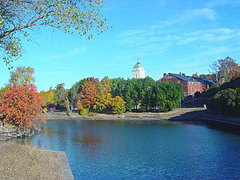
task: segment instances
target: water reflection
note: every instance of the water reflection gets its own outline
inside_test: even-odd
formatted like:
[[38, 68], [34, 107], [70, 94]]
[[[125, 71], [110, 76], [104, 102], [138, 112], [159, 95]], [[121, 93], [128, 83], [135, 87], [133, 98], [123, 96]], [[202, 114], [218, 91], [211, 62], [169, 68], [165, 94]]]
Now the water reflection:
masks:
[[79, 135], [78, 137], [74, 139], [75, 141], [80, 142], [87, 146], [90, 145], [94, 146], [95, 147], [96, 147], [99, 141], [99, 138], [90, 133], [86, 133], [86, 134]]
[[202, 126], [174, 123], [161, 123], [154, 121], [87, 121], [82, 120], [80, 121], [52, 121], [44, 125], [43, 132], [32, 139], [32, 145], [48, 149], [65, 151], [68, 157], [75, 179], [158, 179], [189, 179], [190, 176], [193, 179], [233, 179], [240, 176], [240, 160], [240, 137], [235, 134], [230, 134], [222, 131], [214, 130]]

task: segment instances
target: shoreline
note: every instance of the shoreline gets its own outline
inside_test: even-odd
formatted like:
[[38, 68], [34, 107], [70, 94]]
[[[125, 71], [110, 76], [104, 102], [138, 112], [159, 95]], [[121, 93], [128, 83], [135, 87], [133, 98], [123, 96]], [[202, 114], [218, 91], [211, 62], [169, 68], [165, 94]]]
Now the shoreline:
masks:
[[96, 121], [132, 121], [136, 121], [169, 122], [173, 122], [193, 124], [200, 124], [213, 126], [217, 126], [227, 128], [236, 128], [240, 129], [240, 117], [234, 117], [226, 115], [218, 114], [214, 114], [210, 113], [207, 109], [201, 108], [178, 108], [174, 110], [166, 113], [162, 112], [157, 113], [155, 112], [128, 112], [121, 114], [112, 114], [96, 113], [92, 113], [88, 115], [80, 115], [77, 113], [73, 113], [71, 117], [67, 116], [65, 112], [56, 112], [46, 113], [45, 116], [47, 121], [58, 120], [73, 120]]
[[67, 113], [63, 112], [49, 112], [45, 114], [44, 115], [47, 121], [56, 120], [111, 120], [138, 121], [159, 121], [168, 122], [172, 121], [187, 122], [201, 122], [202, 120], [202, 116], [207, 113], [206, 109], [202, 108], [178, 108], [174, 110], [169, 112], [158, 112], [160, 113], [152, 112], [128, 112], [121, 114], [112, 114], [96, 113], [92, 113], [88, 115], [80, 115], [77, 113], [73, 113], [70, 117], [65, 114]]

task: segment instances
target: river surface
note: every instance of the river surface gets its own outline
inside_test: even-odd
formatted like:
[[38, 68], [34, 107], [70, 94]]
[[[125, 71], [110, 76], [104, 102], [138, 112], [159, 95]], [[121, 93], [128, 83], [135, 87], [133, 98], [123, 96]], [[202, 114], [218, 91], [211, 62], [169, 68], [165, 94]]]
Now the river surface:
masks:
[[198, 125], [154, 122], [132, 121], [88, 121], [80, 120], [70, 121], [52, 120], [43, 126], [43, 132], [33, 138], [32, 143], [35, 146], [46, 149], [65, 151], [67, 156], [75, 179], [111, 179], [115, 180], [120, 179], [210, 179], [240, 179], [240, 137], [239, 135], [210, 128]]

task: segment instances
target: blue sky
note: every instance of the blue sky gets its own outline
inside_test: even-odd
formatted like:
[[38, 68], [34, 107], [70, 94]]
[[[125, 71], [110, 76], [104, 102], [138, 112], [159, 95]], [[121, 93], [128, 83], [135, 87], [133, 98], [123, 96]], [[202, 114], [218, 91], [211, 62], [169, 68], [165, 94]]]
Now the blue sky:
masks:
[[[59, 83], [65, 82], [66, 88], [70, 88], [74, 83], [85, 77], [96, 77], [102, 79], [105, 75], [111, 78], [118, 77], [131, 78], [131, 72], [137, 60], [140, 60], [146, 71], [146, 75], [151, 77], [156, 80], [160, 79], [165, 72], [170, 72], [174, 73], [185, 72], [188, 76], [196, 72], [200, 73], [209, 73], [209, 66], [218, 59], [229, 56], [237, 60], [238, 64], [240, 57], [240, 0], [173, 0], [169, 1], [165, 0], [105, 0], [105, 6], [102, 12], [107, 18], [109, 24], [115, 27], [89, 41], [86, 38], [75, 35], [68, 35], [56, 30], [43, 28], [32, 31], [33, 42], [24, 42], [23, 46], [24, 50], [22, 58], [12, 64], [15, 69], [18, 66], [32, 66], [35, 70], [36, 86], [41, 90], [48, 90], [50, 86], [54, 87]], [[10, 77], [6, 66], [0, 61], [0, 87], [7, 83]]]

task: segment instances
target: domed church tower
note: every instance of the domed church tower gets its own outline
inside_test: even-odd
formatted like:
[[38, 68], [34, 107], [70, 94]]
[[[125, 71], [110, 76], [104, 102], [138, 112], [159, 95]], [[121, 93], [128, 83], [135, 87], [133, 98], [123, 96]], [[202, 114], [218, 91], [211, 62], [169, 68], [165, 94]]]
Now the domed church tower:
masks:
[[145, 71], [141, 63], [138, 61], [136, 65], [134, 67], [132, 73], [132, 78], [136, 78], [137, 79], [141, 78], [145, 78]]

